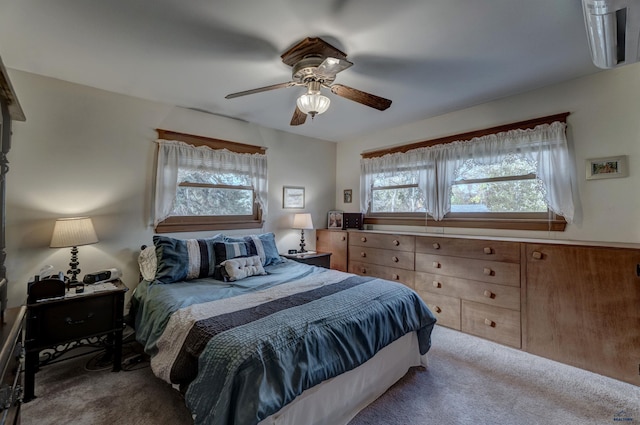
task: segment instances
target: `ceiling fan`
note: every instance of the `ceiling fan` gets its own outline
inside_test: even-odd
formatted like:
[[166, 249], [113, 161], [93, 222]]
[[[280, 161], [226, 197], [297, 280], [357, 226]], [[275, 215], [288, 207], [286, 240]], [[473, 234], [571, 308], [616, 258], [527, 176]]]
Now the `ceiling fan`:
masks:
[[339, 96], [382, 111], [387, 109], [393, 101], [340, 84], [334, 84], [336, 74], [352, 66], [354, 64], [346, 59], [347, 55], [338, 49], [318, 37], [308, 37], [303, 40], [281, 55], [282, 62], [292, 67], [292, 80], [287, 82], [229, 94], [225, 98], [230, 99], [256, 93], [295, 86], [303, 86], [307, 87], [307, 92], [298, 98], [290, 125], [294, 126], [303, 124], [306, 120], [307, 115], [315, 116], [324, 112], [329, 108], [330, 99], [320, 93], [323, 87]]

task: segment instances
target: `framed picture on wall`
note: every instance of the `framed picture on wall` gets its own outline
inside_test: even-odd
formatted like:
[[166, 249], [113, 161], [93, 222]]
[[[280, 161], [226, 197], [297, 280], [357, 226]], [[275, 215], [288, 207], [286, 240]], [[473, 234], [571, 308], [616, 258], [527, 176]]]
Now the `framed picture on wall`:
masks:
[[343, 202], [346, 203], [352, 203], [352, 189], [345, 189], [343, 195]]
[[342, 229], [343, 225], [343, 212], [341, 211], [333, 210], [328, 212], [328, 228], [331, 229]]
[[283, 186], [283, 208], [293, 208], [300, 209], [304, 208], [305, 204], [305, 187], [287, 186]]
[[616, 157], [611, 157], [587, 159], [586, 162], [586, 180], [613, 178], [625, 177], [628, 175], [627, 162], [627, 156], [618, 156]]

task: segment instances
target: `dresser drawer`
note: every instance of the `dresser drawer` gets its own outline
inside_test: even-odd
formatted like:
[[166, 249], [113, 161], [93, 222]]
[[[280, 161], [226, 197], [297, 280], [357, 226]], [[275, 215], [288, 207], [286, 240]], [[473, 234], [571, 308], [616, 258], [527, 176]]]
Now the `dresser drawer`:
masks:
[[414, 253], [406, 251], [397, 251], [358, 246], [353, 248], [350, 253], [350, 258], [355, 262], [360, 262], [379, 265], [410, 270], [414, 270]]
[[350, 261], [349, 264], [349, 272], [352, 273], [365, 276], [373, 276], [388, 280], [400, 282], [413, 289], [414, 287], [414, 272], [410, 270], [396, 268], [367, 263]]
[[116, 322], [114, 317], [116, 297], [112, 296], [102, 296], [91, 298], [79, 298], [62, 303], [46, 304], [30, 307], [27, 325], [27, 343], [29, 349], [40, 348], [88, 337], [98, 334], [116, 330]]
[[521, 331], [520, 312], [502, 308], [495, 307], [464, 300], [462, 302], [462, 331], [517, 348], [521, 348]]
[[515, 310], [520, 310], [520, 304], [521, 292], [519, 287], [502, 285], [464, 279], [454, 277], [422, 272], [415, 272], [415, 289], [421, 291], [461, 298], [468, 300], [499, 307]]
[[415, 241], [417, 253], [452, 256], [503, 262], [520, 263], [520, 243], [516, 242], [466, 239], [418, 236]]
[[460, 299], [417, 290], [418, 293], [425, 302], [437, 319], [437, 324], [458, 330], [461, 330], [461, 314]]
[[354, 246], [369, 247], [414, 252], [415, 248], [415, 236], [401, 235], [383, 234], [360, 232], [349, 232], [349, 245]]
[[419, 271], [468, 279], [492, 283], [514, 286], [520, 287], [520, 264], [490, 261], [435, 255], [429, 254], [415, 253], [415, 270]]

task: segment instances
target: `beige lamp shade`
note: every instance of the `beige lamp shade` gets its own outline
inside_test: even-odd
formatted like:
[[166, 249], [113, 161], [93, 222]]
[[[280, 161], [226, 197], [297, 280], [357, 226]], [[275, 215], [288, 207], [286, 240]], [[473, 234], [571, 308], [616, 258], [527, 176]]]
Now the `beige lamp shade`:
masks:
[[310, 213], [299, 213], [294, 215], [293, 226], [294, 229], [313, 229], [313, 225], [311, 215]]
[[92, 244], [97, 243], [98, 239], [90, 217], [76, 217], [74, 218], [61, 218], [56, 220], [50, 245], [51, 248], [70, 247]]

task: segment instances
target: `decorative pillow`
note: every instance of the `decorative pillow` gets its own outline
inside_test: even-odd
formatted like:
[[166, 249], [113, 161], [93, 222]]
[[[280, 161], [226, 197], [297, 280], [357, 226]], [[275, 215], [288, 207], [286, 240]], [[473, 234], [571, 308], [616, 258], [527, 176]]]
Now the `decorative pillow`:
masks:
[[224, 270], [225, 277], [230, 281], [235, 281], [256, 275], [265, 275], [267, 274], [262, 266], [260, 256], [252, 256], [250, 257], [244, 257], [231, 259], [223, 261], [221, 264]]
[[214, 242], [215, 264], [214, 278], [220, 280], [224, 280], [223, 266], [221, 265], [224, 261], [240, 257], [245, 257], [249, 256], [248, 244], [243, 241], [238, 241], [234, 242]]
[[224, 235], [219, 234], [210, 238], [204, 239], [177, 239], [169, 237], [156, 235], [153, 238], [156, 251], [157, 263], [157, 269], [155, 278], [162, 283], [171, 283], [180, 281], [213, 276], [214, 274], [216, 262], [214, 251], [214, 243], [224, 241]]
[[157, 267], [157, 262], [156, 251], [155, 246], [148, 246], [140, 252], [138, 259], [140, 273], [143, 279], [148, 281], [152, 281], [155, 279]]
[[248, 255], [252, 256], [257, 254], [260, 258], [263, 266], [267, 266], [273, 264], [277, 264], [283, 261], [279, 254], [275, 241], [275, 235], [272, 233], [263, 233], [265, 234], [250, 235], [240, 238], [233, 238], [227, 237], [226, 242], [240, 242], [245, 241], [248, 245]]

